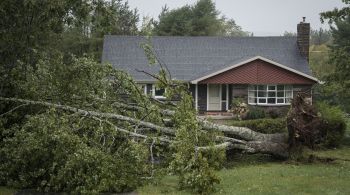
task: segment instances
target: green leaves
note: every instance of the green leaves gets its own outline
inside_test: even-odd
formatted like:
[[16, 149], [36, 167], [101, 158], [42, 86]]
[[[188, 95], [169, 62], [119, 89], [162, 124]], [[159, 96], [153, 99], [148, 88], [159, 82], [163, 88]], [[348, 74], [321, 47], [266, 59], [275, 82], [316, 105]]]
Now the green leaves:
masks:
[[[338, 104], [342, 106], [345, 111], [350, 111], [349, 100], [350, 94], [348, 89], [350, 86], [350, 80], [349, 82], [350, 74], [350, 32], [350, 7], [348, 6], [341, 9], [335, 9], [332, 11], [321, 13], [321, 20], [329, 19], [329, 22], [335, 24], [335, 26], [331, 26], [331, 31], [333, 38], [333, 43], [330, 47], [329, 64], [333, 65], [334, 70], [327, 74], [324, 78], [326, 81], [325, 85], [320, 88], [323, 94], [322, 98], [327, 100], [328, 102]], [[342, 0], [345, 4], [350, 5], [350, 1], [346, 0]]]
[[[320, 18], [322, 22], [323, 22], [328, 19], [329, 24], [331, 24], [340, 20], [343, 20], [350, 15], [350, 7], [348, 6], [340, 9], [336, 8], [335, 7], [332, 11], [328, 11], [320, 13], [321, 18]], [[342, 0], [342, 2], [348, 5], [350, 4], [350, 1], [348, 0]]]
[[196, 118], [196, 111], [194, 110], [192, 97], [187, 90], [186, 85], [178, 82], [168, 81], [172, 84], [167, 84], [167, 94], [171, 96], [176, 94], [181, 98], [177, 105], [175, 114], [172, 119], [174, 122], [176, 130], [176, 135], [175, 142], [171, 145], [174, 152], [172, 156], [172, 160], [169, 166], [169, 170], [174, 174], [179, 176], [179, 188], [190, 190], [196, 193], [206, 194], [215, 191], [215, 184], [220, 182], [220, 179], [215, 174], [214, 170], [221, 167], [221, 163], [225, 160], [225, 151], [212, 149], [212, 150], [203, 153], [196, 149], [198, 146], [214, 144], [212, 140], [214, 140], [215, 134], [206, 133], [202, 132]]
[[[73, 113], [39, 106], [26, 106], [7, 115], [5, 121], [1, 117], [0, 151], [0, 183], [19, 188], [38, 188], [42, 191], [64, 191], [78, 193], [118, 192], [129, 191], [134, 189], [145, 182], [145, 178], [151, 175], [147, 142], [135, 141], [127, 135], [116, 131], [114, 126], [99, 118], [78, 115]], [[18, 81], [14, 83], [19, 92], [17, 97], [50, 102], [93, 111], [109, 113], [117, 113], [157, 124], [161, 124], [160, 112], [158, 106], [151, 104], [149, 98], [140, 92], [140, 88], [126, 72], [116, 70], [107, 64], [100, 64], [87, 57], [77, 58], [73, 56], [67, 64], [61, 55], [53, 56], [41, 59], [35, 68], [28, 68], [24, 75], [20, 67], [11, 70], [11, 75]], [[118, 107], [116, 103], [127, 103], [133, 102], [140, 106], [140, 110], [132, 111]], [[118, 127], [128, 130], [137, 131], [136, 127], [127, 122], [117, 121], [109, 121]]]
[[220, 17], [220, 12], [216, 9], [214, 1], [208, 0], [199, 0], [195, 5], [191, 6], [187, 5], [177, 9], [170, 10], [166, 7], [164, 8], [159, 16], [159, 22], [155, 23], [154, 31], [155, 35], [180, 36], [211, 36], [215, 35], [228, 36], [248, 36], [247, 32], [242, 31], [241, 27], [237, 25], [233, 19], [227, 20], [224, 16]]
[[[43, 114], [31, 117], [22, 127], [17, 129], [13, 128], [14, 136], [5, 138], [1, 144], [0, 153], [2, 157], [0, 161], [0, 179], [6, 182], [5, 184], [19, 188], [38, 188], [44, 191], [69, 192], [87, 194], [102, 192], [118, 192], [129, 191], [144, 183], [143, 177], [148, 176], [150, 168], [147, 162], [148, 156], [147, 148], [142, 144], [130, 141], [123, 141], [123, 136], [118, 135], [111, 126], [104, 126], [104, 130], [96, 131], [96, 128], [100, 128], [100, 123], [89, 119], [83, 124], [79, 124], [81, 120], [80, 117], [74, 117], [52, 110]], [[101, 134], [105, 140], [101, 143]]]
[[153, 49], [150, 38], [148, 41], [147, 39], [147, 43], [141, 43], [141, 45], [140, 45], [143, 49], [148, 60], [148, 62], [150, 65], [154, 65], [154, 64], [158, 63], [156, 57], [153, 52]]

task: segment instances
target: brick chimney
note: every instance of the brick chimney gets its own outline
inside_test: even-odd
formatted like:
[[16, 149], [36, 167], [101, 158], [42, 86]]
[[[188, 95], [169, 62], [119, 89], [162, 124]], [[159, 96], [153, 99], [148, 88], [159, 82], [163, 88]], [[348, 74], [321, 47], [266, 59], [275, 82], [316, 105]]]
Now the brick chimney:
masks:
[[301, 55], [306, 58], [309, 63], [309, 53], [310, 35], [310, 23], [306, 23], [305, 21], [305, 17], [303, 17], [303, 21], [298, 24], [297, 25], [297, 42], [299, 49]]

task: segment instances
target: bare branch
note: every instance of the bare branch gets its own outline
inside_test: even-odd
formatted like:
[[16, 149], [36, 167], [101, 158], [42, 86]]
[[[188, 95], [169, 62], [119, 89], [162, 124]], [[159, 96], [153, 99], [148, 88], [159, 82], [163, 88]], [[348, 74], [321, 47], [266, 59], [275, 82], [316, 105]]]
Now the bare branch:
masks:
[[115, 128], [116, 131], [122, 132], [127, 134], [133, 137], [135, 137], [145, 139], [150, 139], [155, 140], [159, 139], [162, 142], [169, 143], [173, 142], [172, 141], [166, 138], [160, 137], [151, 137], [144, 135], [133, 132], [120, 128], [116, 126], [111, 122], [107, 120], [105, 120], [103, 121]]
[[176, 134], [174, 130], [169, 128], [160, 126], [152, 123], [143, 121], [129, 117], [112, 113], [105, 113], [93, 111], [89, 111], [69, 106], [40, 101], [35, 101], [22, 99], [14, 98], [8, 98], [0, 97], [0, 100], [4, 101], [17, 102], [29, 104], [38, 105], [49, 107], [51, 107], [63, 110], [77, 113], [82, 115], [99, 117], [104, 118], [117, 119], [115, 120], [127, 121], [135, 124], [139, 124], [142, 126], [146, 127], [162, 132], [166, 134], [172, 135]]
[[24, 103], [26, 104], [22, 104], [4, 113], [0, 115], [0, 117], [1, 117], [14, 111], [22, 107], [29, 105], [28, 103]]
[[163, 62], [163, 60], [161, 60], [159, 56], [160, 56], [158, 52], [157, 51], [153, 49], [153, 51], [155, 54], [154, 56], [158, 62], [160, 66], [164, 71], [164, 68], [167, 72], [169, 76], [170, 81], [172, 78], [172, 77], [171, 73], [166, 64], [166, 63]]
[[140, 72], [152, 77], [153, 78], [154, 78], [162, 83], [162, 84], [167, 85], [169, 84], [167, 82], [162, 80], [159, 76], [149, 73], [143, 70], [135, 69], [137, 72]]

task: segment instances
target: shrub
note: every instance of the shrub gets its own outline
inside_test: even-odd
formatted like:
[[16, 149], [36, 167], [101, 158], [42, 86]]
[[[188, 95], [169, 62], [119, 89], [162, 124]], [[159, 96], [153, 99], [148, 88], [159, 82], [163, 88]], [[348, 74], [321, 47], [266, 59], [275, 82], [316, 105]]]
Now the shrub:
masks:
[[268, 116], [268, 117], [273, 118], [281, 118], [286, 117], [289, 110], [289, 107], [272, 107], [268, 108], [266, 112]]
[[[110, 142], [106, 140], [105, 144], [99, 144], [101, 129], [94, 125], [94, 121], [88, 124], [92, 129], [77, 124], [71, 115], [64, 115], [58, 116], [51, 112], [31, 117], [21, 128], [12, 128], [13, 136], [8, 136], [3, 140], [0, 150], [0, 180], [4, 180], [6, 185], [20, 189], [33, 188], [38, 189], [42, 191], [71, 192], [75, 194], [87, 194], [103, 192], [123, 192], [132, 190], [144, 182], [144, 177], [149, 175], [149, 170], [147, 150], [143, 145], [131, 142]], [[105, 126], [102, 131], [107, 135], [113, 136], [117, 139], [123, 139], [116, 134], [111, 134]], [[3, 129], [0, 133], [4, 133]]]
[[[144, 172], [143, 167], [135, 164], [135, 162], [141, 163], [138, 158], [140, 154], [133, 151], [133, 149], [125, 151], [125, 146], [113, 155], [100, 150], [101, 149], [86, 147], [78, 149], [74, 154], [69, 155], [65, 165], [60, 169], [57, 174], [51, 177], [51, 185], [55, 186], [55, 191], [62, 191], [71, 192], [74, 194], [86, 194], [104, 192], [127, 192], [135, 189], [142, 184], [141, 179], [137, 177]], [[124, 161], [128, 159], [130, 163]]]
[[266, 117], [265, 112], [262, 108], [250, 106], [246, 115], [245, 119], [257, 119], [264, 118]]
[[237, 126], [246, 127], [258, 132], [263, 133], [270, 134], [274, 133], [278, 133], [287, 132], [286, 123], [286, 122], [285, 118], [281, 118], [273, 119], [268, 118], [264, 119], [247, 120], [241, 121], [233, 121], [228, 125]]
[[280, 117], [280, 113], [275, 109], [271, 109], [267, 111], [267, 112], [269, 116], [270, 117], [274, 119]]
[[186, 173], [180, 175], [180, 189], [191, 189], [192, 192], [200, 194], [209, 194], [215, 191], [214, 184], [216, 183], [220, 183], [220, 178], [216, 175], [214, 171], [210, 166], [206, 158], [205, 159], [199, 151], [197, 158], [198, 159], [192, 159], [187, 162], [188, 163], [188, 167], [191, 167], [192, 171], [188, 172], [184, 172]]
[[335, 106], [331, 106], [328, 104], [324, 102], [319, 102], [316, 106], [318, 110], [321, 117], [322, 122], [321, 129], [321, 140], [323, 144], [327, 147], [335, 147], [339, 146], [340, 143], [344, 136], [346, 128], [346, 124], [342, 110], [339, 107]]

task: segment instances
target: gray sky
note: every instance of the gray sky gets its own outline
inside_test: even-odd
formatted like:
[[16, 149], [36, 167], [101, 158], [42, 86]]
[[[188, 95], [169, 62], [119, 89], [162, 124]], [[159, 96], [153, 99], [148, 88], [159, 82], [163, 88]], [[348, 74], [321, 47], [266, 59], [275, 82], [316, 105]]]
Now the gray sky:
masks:
[[[328, 24], [324, 24], [322, 25], [319, 19], [319, 12], [331, 10], [335, 7], [342, 7], [345, 5], [339, 0], [215, 0], [217, 9], [228, 18], [233, 18], [236, 22], [239, 25], [246, 31], [253, 32], [255, 36], [274, 36], [283, 35], [284, 31], [292, 32], [296, 32], [296, 26], [298, 22], [300, 22], [302, 17], [305, 16], [307, 22], [310, 22], [313, 29], [317, 29], [321, 27], [328, 28]], [[198, 0], [128, 0], [131, 7], [139, 9], [140, 17], [141, 18], [148, 15], [157, 19], [162, 7], [166, 4], [171, 9], [179, 7], [188, 4], [194, 4]]]

